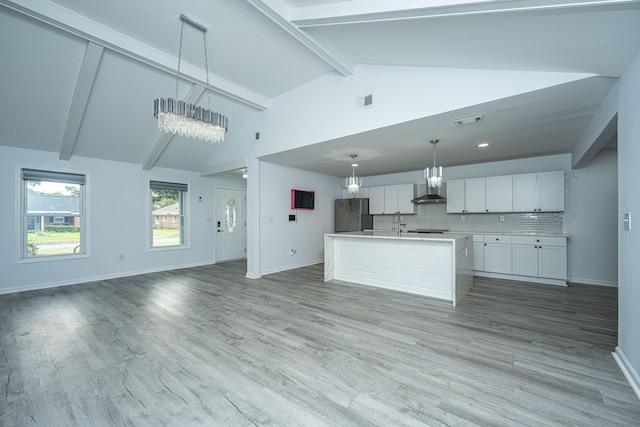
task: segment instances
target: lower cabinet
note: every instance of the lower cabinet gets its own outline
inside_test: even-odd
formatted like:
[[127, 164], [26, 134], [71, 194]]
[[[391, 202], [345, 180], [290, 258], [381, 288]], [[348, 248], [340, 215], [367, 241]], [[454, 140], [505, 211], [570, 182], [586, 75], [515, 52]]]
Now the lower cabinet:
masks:
[[494, 273], [542, 279], [553, 279], [549, 283], [559, 283], [566, 280], [567, 270], [567, 241], [565, 237], [510, 236], [500, 235], [473, 235], [474, 267], [475, 272]]
[[495, 235], [485, 235], [483, 246], [484, 267], [483, 271], [487, 272], [507, 274], [511, 274], [512, 270], [511, 259], [512, 254], [511, 241], [511, 236]]
[[566, 280], [566, 239], [561, 237], [546, 237], [514, 236], [512, 249], [513, 259], [513, 274]]

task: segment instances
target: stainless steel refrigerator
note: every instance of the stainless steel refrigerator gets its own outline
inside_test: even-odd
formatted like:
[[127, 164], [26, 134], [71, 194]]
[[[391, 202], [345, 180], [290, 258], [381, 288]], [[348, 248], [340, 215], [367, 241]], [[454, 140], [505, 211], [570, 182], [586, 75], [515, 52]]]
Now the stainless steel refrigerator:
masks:
[[367, 229], [373, 229], [373, 216], [369, 214], [369, 199], [353, 198], [348, 199], [335, 199], [335, 232], [360, 231]]

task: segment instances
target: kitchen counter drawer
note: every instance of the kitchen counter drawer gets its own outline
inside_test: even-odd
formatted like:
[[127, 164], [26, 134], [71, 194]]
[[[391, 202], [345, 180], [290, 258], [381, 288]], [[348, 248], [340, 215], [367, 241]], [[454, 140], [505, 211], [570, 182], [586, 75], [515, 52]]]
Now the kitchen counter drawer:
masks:
[[567, 239], [563, 237], [551, 237], [529, 236], [512, 236], [511, 244], [526, 245], [553, 246], [567, 246]]

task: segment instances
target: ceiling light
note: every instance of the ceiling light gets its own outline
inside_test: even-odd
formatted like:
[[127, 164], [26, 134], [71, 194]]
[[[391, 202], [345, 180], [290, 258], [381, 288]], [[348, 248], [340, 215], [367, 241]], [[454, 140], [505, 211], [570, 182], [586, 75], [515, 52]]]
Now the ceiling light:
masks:
[[441, 165], [440, 167], [436, 166], [436, 145], [440, 140], [434, 139], [429, 142], [433, 145], [433, 167], [429, 167], [424, 170], [424, 176], [427, 181], [428, 187], [435, 188], [441, 187], [443, 180], [443, 168]]
[[349, 193], [358, 193], [359, 189], [362, 185], [362, 178], [355, 177], [355, 169], [359, 165], [354, 161], [357, 155], [353, 154], [351, 155], [352, 161], [352, 177], [345, 177], [345, 182]]
[[483, 120], [484, 116], [483, 115], [479, 115], [477, 116], [469, 117], [461, 119], [455, 120], [454, 123], [459, 126], [460, 126], [477, 123]]
[[478, 144], [478, 147], [481, 148], [485, 148], [489, 146], [489, 143], [485, 142]]
[[211, 111], [211, 99], [210, 95], [207, 109], [178, 100], [178, 84], [180, 76], [180, 72], [184, 27], [185, 23], [202, 32], [203, 36], [204, 53], [206, 80], [206, 89], [209, 89], [209, 74], [206, 44], [206, 34], [207, 28], [197, 23], [184, 15], [180, 15], [181, 24], [176, 83], [175, 98], [159, 98], [154, 100], [154, 115], [158, 120], [158, 128], [167, 133], [175, 134], [213, 143], [219, 143], [224, 141], [224, 137], [227, 130], [228, 120], [224, 115]]

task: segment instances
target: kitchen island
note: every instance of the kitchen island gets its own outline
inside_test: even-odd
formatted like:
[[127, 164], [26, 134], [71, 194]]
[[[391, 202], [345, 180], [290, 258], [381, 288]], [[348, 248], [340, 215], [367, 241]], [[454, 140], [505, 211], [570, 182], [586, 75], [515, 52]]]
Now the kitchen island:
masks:
[[403, 233], [399, 236], [394, 232], [363, 231], [331, 234], [325, 234], [324, 249], [324, 281], [338, 280], [396, 290], [451, 301], [455, 306], [473, 285], [473, 239], [471, 235], [451, 234], [421, 234]]

